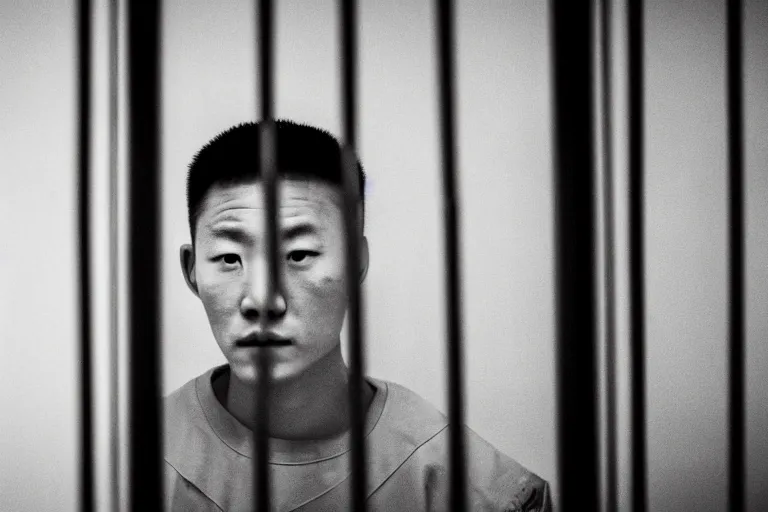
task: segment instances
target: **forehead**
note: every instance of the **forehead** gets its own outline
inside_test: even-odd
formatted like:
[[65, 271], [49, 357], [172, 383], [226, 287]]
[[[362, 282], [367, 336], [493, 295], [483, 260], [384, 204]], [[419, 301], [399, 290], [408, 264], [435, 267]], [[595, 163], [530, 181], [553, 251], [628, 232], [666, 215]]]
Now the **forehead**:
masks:
[[[328, 183], [306, 179], [289, 179], [281, 178], [278, 182], [278, 192], [279, 204], [278, 217], [282, 222], [294, 218], [301, 218], [322, 223], [327, 223], [341, 214], [342, 196], [338, 187]], [[256, 216], [262, 217], [266, 212], [263, 187], [260, 181], [230, 185], [216, 185], [208, 191], [202, 204], [198, 221], [199, 228], [210, 227], [218, 222], [228, 220], [242, 220]]]

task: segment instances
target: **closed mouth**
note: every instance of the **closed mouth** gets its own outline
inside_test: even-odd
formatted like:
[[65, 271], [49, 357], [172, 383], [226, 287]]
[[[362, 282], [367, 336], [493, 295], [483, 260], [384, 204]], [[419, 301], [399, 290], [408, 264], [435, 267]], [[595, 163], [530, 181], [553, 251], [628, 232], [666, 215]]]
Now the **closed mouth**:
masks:
[[235, 341], [235, 346], [240, 348], [257, 347], [275, 347], [288, 346], [292, 344], [291, 340], [272, 333], [255, 332], [245, 336]]

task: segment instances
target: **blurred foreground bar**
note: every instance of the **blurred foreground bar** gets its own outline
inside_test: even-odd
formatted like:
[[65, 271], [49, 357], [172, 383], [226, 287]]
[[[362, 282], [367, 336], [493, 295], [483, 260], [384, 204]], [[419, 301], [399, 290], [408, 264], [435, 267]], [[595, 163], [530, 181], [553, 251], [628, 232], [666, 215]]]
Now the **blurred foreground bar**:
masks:
[[628, 42], [629, 134], [629, 201], [630, 319], [631, 411], [630, 427], [632, 467], [631, 471], [633, 512], [645, 512], [647, 508], [646, 401], [645, 378], [645, 309], [644, 216], [644, 55], [643, 1], [639, 0], [628, 0]]
[[[274, 103], [274, 18], [273, 5], [270, 0], [260, 0], [256, 11], [258, 32], [257, 70], [258, 76], [261, 122], [259, 146], [259, 164], [266, 210], [265, 221], [265, 247], [267, 262], [267, 306], [259, 318], [260, 330], [265, 333], [270, 330], [270, 312], [276, 296], [281, 290], [280, 278], [281, 266], [278, 227], [278, 204], [276, 148], [276, 129], [273, 121]], [[256, 360], [257, 368], [255, 422], [253, 452], [254, 511], [265, 512], [271, 510], [271, 474], [269, 464], [270, 445], [269, 438], [271, 371], [272, 363], [271, 348], [264, 347], [257, 350]]]
[[341, 0], [340, 6], [341, 92], [342, 127], [343, 133], [341, 161], [343, 174], [345, 235], [346, 239], [346, 274], [349, 303], [348, 331], [350, 375], [349, 386], [351, 459], [351, 511], [360, 512], [366, 510], [367, 474], [367, 453], [365, 438], [366, 405], [364, 401], [365, 373], [362, 296], [360, 278], [360, 229], [358, 209], [360, 198], [356, 151], [357, 137], [357, 2], [353, 0]]
[[80, 468], [79, 477], [80, 493], [79, 498], [81, 511], [89, 512], [95, 509], [95, 481], [93, 468], [95, 463], [92, 362], [93, 358], [92, 321], [91, 301], [92, 297], [91, 261], [90, 254], [92, 228], [90, 220], [91, 214], [91, 131], [92, 115], [91, 108], [92, 20], [93, 14], [90, 0], [80, 0], [77, 7], [77, 41], [78, 63], [77, 105], [79, 110], [77, 148], [78, 160], [78, 206], [79, 298], [80, 314], [79, 318], [80, 336], [79, 354], [80, 358]]
[[599, 506], [598, 433], [598, 393], [596, 373], [597, 341], [596, 321], [594, 191], [593, 51], [592, 40], [594, 24], [592, 1], [553, 0], [551, 4], [554, 84], [555, 162], [555, 207], [557, 298], [557, 344], [558, 466], [561, 489], [561, 507], [564, 511], [597, 510]]
[[600, 0], [601, 58], [602, 104], [601, 108], [603, 124], [602, 134], [603, 156], [603, 215], [604, 237], [603, 251], [604, 271], [604, 304], [605, 384], [605, 474], [605, 511], [615, 511], [618, 507], [618, 464], [616, 402], [617, 383], [616, 374], [616, 340], [615, 301], [616, 293], [614, 260], [615, 256], [614, 201], [613, 182], [614, 178], [613, 125], [612, 111], [613, 107], [612, 48], [612, 15], [611, 0]]
[[129, 465], [130, 510], [138, 511], [162, 510], [161, 462], [162, 458], [160, 399], [161, 372], [159, 353], [161, 308], [159, 298], [160, 231], [161, 221], [159, 199], [159, 122], [161, 110], [159, 88], [159, 25], [160, 7], [157, 1], [143, 0], [128, 3], [127, 11], [128, 33], [128, 92], [129, 174], [128, 183], [129, 225], [128, 229], [129, 259], [128, 267], [129, 347], [128, 377], [129, 395], [128, 427], [130, 436]]
[[743, 96], [743, 9], [741, 0], [727, 0], [727, 49], [727, 103], [729, 182], [729, 327], [729, 422], [728, 501], [729, 511], [742, 512], [746, 507], [745, 493], [745, 373], [744, 250], [744, 158], [743, 121], [744, 117]]
[[447, 324], [447, 361], [449, 440], [449, 467], [452, 511], [468, 511], [466, 455], [463, 428], [464, 420], [463, 351], [460, 258], [460, 231], [458, 217], [458, 194], [456, 182], [456, 138], [454, 105], [455, 77], [454, 65], [455, 53], [454, 8], [452, 0], [437, 0], [436, 6], [437, 22], [436, 30], [437, 40], [438, 81], [440, 113], [439, 123], [440, 127], [442, 176], [445, 224], [445, 253], [447, 302], [446, 306]]

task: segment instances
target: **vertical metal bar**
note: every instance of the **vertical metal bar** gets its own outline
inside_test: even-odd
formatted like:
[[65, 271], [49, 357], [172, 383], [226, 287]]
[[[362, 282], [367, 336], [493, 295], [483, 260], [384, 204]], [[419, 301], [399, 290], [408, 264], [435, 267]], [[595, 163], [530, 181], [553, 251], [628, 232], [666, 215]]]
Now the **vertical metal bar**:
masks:
[[263, 512], [269, 511], [271, 507], [271, 490], [269, 460], [269, 415], [271, 380], [270, 375], [272, 363], [268, 347], [257, 348], [258, 379], [257, 386], [256, 417], [254, 437], [254, 460], [255, 510]]
[[110, 387], [112, 394], [110, 401], [110, 452], [109, 457], [111, 465], [110, 486], [111, 510], [117, 511], [120, 503], [120, 465], [119, 461], [120, 451], [119, 404], [119, 355], [118, 324], [119, 320], [118, 307], [119, 296], [118, 291], [119, 274], [118, 265], [118, 147], [118, 68], [119, 42], [118, 37], [119, 9], [118, 0], [110, 0], [108, 4], [108, 42], [109, 76], [108, 80], [109, 96], [109, 183], [110, 194], [109, 227], [110, 295], [110, 353], [109, 357], [110, 367]]
[[78, 196], [79, 265], [80, 339], [80, 374], [81, 418], [80, 441], [81, 454], [80, 467], [80, 509], [84, 512], [95, 510], [95, 490], [93, 466], [95, 462], [94, 444], [93, 440], [94, 434], [92, 366], [92, 330], [91, 291], [92, 287], [90, 250], [91, 242], [90, 204], [91, 198], [91, 157], [91, 90], [92, 10], [90, 0], [80, 0], [78, 6], [77, 28], [78, 34], [77, 46], [78, 54], [78, 97], [79, 119], [78, 142], [78, 177], [79, 181]]
[[629, 124], [629, 226], [630, 232], [629, 249], [630, 271], [630, 311], [631, 403], [632, 502], [634, 512], [645, 512], [647, 508], [646, 413], [645, 376], [645, 341], [644, 228], [644, 43], [643, 0], [628, 0], [628, 50]]
[[592, 40], [594, 20], [591, 1], [553, 0], [551, 5], [553, 48], [555, 134], [556, 160], [555, 170], [557, 309], [558, 463], [562, 510], [597, 510], [599, 506], [598, 412], [596, 302], [596, 283], [594, 193], [595, 184], [593, 100], [593, 67]]
[[729, 180], [729, 315], [729, 451], [728, 502], [729, 510], [738, 511], [745, 510], [745, 383], [744, 308], [744, 233], [743, 122], [743, 53], [742, 0], [727, 0], [727, 35], [727, 93]]
[[[269, 331], [270, 313], [275, 296], [281, 288], [280, 279], [281, 268], [279, 259], [278, 218], [277, 173], [275, 157], [276, 139], [275, 127], [271, 118], [264, 118], [262, 122], [260, 133], [260, 161], [266, 209], [265, 222], [265, 250], [267, 261], [267, 289], [268, 305], [259, 318], [261, 332]], [[271, 474], [269, 466], [269, 431], [272, 355], [269, 346], [264, 346], [257, 349], [257, 370], [254, 445], [253, 469], [255, 500], [255, 510], [263, 512], [269, 511], [271, 507]], [[271, 111], [271, 104], [261, 111]]]
[[[267, 331], [272, 302], [280, 288], [280, 272], [278, 228], [277, 223], [278, 200], [277, 189], [276, 148], [276, 132], [273, 120], [274, 102], [273, 88], [274, 74], [273, 54], [274, 34], [274, 15], [272, 2], [268, 0], [260, 0], [258, 11], [258, 59], [257, 68], [259, 72], [261, 123], [260, 138], [260, 174], [262, 178], [264, 198], [266, 207], [265, 232], [268, 283], [267, 288], [268, 306], [259, 319], [262, 332]], [[257, 396], [255, 424], [253, 470], [255, 501], [254, 505], [257, 512], [268, 512], [271, 507], [271, 490], [269, 460], [269, 432], [271, 369], [271, 349], [267, 347], [258, 348], [257, 357], [258, 361]]]
[[452, 0], [436, 0], [437, 18], [438, 80], [440, 111], [440, 128], [443, 194], [445, 222], [444, 226], [447, 281], [447, 301], [446, 308], [448, 337], [447, 344], [447, 359], [449, 437], [450, 448], [449, 465], [452, 511], [468, 511], [466, 455], [463, 427], [464, 420], [463, 351], [460, 258], [460, 230], [458, 214], [459, 202], [456, 181], [456, 138], [454, 105], [455, 87], [454, 59], [456, 50], [454, 23], [454, 5]]
[[604, 260], [605, 332], [606, 400], [606, 511], [617, 511], [617, 465], [616, 388], [615, 322], [614, 228], [613, 189], [614, 166], [613, 161], [613, 133], [612, 110], [613, 97], [611, 60], [612, 34], [611, 26], [612, 20], [611, 0], [600, 0], [601, 42], [602, 107], [603, 127], [603, 164]]
[[162, 509], [161, 455], [160, 374], [160, 336], [159, 265], [161, 221], [159, 203], [159, 125], [160, 121], [159, 64], [159, 35], [160, 7], [158, 1], [145, 0], [128, 4], [129, 128], [129, 310], [129, 378], [130, 404], [129, 419], [131, 438], [129, 469], [131, 509], [138, 511]]
[[346, 274], [349, 305], [349, 321], [348, 328], [350, 363], [349, 398], [350, 405], [351, 477], [352, 510], [356, 512], [364, 511], [367, 488], [367, 457], [365, 441], [365, 418], [366, 410], [364, 400], [365, 372], [362, 297], [359, 275], [360, 263], [360, 244], [361, 228], [358, 210], [360, 202], [359, 181], [355, 151], [357, 140], [357, 90], [356, 86], [357, 72], [357, 2], [353, 0], [341, 0], [341, 34], [341, 92], [343, 137], [342, 154], [344, 201], [345, 206], [344, 217], [346, 236]]
[[[340, 43], [341, 49], [342, 78], [341, 82], [342, 124], [344, 142], [347, 147], [355, 148], [357, 141], [357, 135], [356, 131], [357, 125], [357, 57], [357, 2], [353, 0], [341, 0], [341, 39]], [[356, 183], [357, 179], [356, 172], [353, 176]]]
[[269, 120], [273, 119], [274, 101], [273, 89], [274, 73], [273, 57], [274, 33], [274, 18], [273, 5], [271, 0], [259, 0], [257, 16], [258, 36], [258, 58], [257, 67], [259, 74], [260, 100], [260, 111], [262, 120]]

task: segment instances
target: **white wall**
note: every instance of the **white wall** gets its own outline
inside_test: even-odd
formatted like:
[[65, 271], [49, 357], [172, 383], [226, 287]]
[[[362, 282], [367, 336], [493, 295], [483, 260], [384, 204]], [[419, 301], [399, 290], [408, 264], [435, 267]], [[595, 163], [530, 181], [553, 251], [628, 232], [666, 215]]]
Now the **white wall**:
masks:
[[0, 13], [0, 201], [0, 411], [0, 511], [74, 510], [76, 495], [77, 434], [76, 299], [75, 186], [74, 31], [72, 6], [67, 2], [3, 2]]
[[[544, 1], [458, 2], [459, 125], [467, 354], [468, 424], [503, 450], [556, 485], [555, 446], [550, 95], [547, 5]], [[725, 148], [722, 2], [669, 2], [654, 0], [647, 5], [648, 169], [648, 418], [651, 509], [716, 510], [725, 509], [725, 299]], [[0, 510], [75, 510], [77, 452], [74, 136], [74, 14], [70, 2], [5, 2], [0, 8], [0, 237], [0, 363], [3, 413], [0, 422]], [[371, 245], [371, 267], [366, 281], [369, 373], [401, 382], [444, 407], [442, 247], [431, 1], [368, 1], [361, 3], [361, 155], [369, 176], [367, 230]], [[163, 112], [164, 226], [163, 264], [164, 385], [167, 392], [222, 360], [200, 305], [185, 287], [178, 266], [177, 247], [188, 240], [184, 199], [185, 168], [198, 146], [231, 124], [256, 117], [252, 17], [247, 2], [166, 1], [165, 5]], [[749, 468], [750, 508], [759, 511], [768, 503], [768, 381], [767, 310], [768, 300], [768, 53], [768, 5], [754, 0], [747, 2], [747, 201]], [[334, 2], [278, 1], [277, 114], [339, 130]], [[621, 348], [626, 344], [626, 316], [620, 316]], [[617, 221], [624, 223], [627, 204], [618, 202]], [[625, 298], [626, 278], [620, 274], [620, 291]], [[617, 98], [617, 113], [625, 112], [622, 98]], [[617, 192], [626, 184], [620, 175]]]

